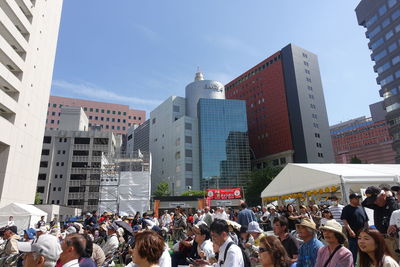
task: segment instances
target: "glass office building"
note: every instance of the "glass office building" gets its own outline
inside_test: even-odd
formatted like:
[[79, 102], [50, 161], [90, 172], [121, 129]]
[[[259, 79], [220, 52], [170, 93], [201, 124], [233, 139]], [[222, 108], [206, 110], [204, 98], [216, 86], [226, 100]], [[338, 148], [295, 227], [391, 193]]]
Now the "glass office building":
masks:
[[378, 74], [377, 82], [380, 86], [380, 96], [384, 98], [384, 107], [387, 111], [386, 120], [390, 126], [389, 132], [393, 139], [393, 147], [396, 152], [396, 163], [400, 163], [400, 70], [400, 0], [361, 0], [356, 9], [358, 24], [366, 28], [366, 37], [370, 40], [368, 45], [372, 52], [371, 59], [375, 62], [374, 71]]
[[250, 161], [250, 152], [248, 138], [248, 134], [245, 101], [241, 100], [207, 99], [199, 99], [198, 106], [199, 140], [200, 150], [200, 186], [202, 190], [209, 188], [221, 188], [244, 187], [249, 179], [250, 170], [251, 166]]

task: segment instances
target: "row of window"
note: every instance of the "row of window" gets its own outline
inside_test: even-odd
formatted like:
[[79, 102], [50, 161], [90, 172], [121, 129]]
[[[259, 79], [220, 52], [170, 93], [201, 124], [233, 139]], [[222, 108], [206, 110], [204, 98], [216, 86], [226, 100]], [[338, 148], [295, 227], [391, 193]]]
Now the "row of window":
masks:
[[119, 130], [123, 129], [121, 130], [125, 131], [126, 129], [126, 127], [124, 126], [120, 127], [122, 126], [107, 125], [104, 125], [100, 124], [100, 125], [88, 123], [90, 124], [87, 126], [92, 127], [100, 127], [102, 128], [116, 130], [114, 129]]
[[379, 16], [382, 16], [386, 14], [388, 10], [389, 7], [389, 9], [391, 8], [396, 4], [398, 0], [387, 0], [387, 5], [389, 6], [386, 6], [386, 3], [384, 4], [378, 9], [378, 14], [377, 13], [369, 19], [368, 19], [365, 26], [368, 27], [372, 26], [378, 19], [378, 15], [379, 14]]
[[[377, 26], [372, 30], [366, 33], [367, 38], [371, 39], [373, 38], [383, 30], [384, 28], [385, 27], [390, 24], [390, 19], [386, 19], [382, 24]], [[400, 17], [400, 9], [397, 9], [391, 16], [392, 21], [394, 21], [398, 18]]]

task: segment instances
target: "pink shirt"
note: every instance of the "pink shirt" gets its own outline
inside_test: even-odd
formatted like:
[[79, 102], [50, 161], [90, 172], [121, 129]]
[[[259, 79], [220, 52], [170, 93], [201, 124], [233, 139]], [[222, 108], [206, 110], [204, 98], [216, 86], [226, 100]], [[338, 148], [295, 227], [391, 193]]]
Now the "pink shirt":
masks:
[[[352, 253], [346, 248], [342, 246], [334, 255], [331, 260], [327, 266], [328, 267], [342, 267], [344, 266], [349, 267], [353, 267], [354, 266]], [[329, 257], [331, 253], [329, 250], [328, 246], [323, 246], [325, 247], [321, 247], [318, 251], [316, 265], [314, 266], [322, 267], [324, 266]]]

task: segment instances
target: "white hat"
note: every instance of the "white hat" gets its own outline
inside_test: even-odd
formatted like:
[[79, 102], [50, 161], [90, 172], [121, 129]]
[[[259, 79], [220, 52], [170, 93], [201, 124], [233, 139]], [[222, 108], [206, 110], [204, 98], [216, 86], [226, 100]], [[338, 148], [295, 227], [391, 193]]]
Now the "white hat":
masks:
[[72, 226], [70, 226], [65, 230], [67, 231], [65, 231], [67, 235], [77, 233], [77, 231], [76, 227]]
[[38, 238], [36, 242], [30, 243], [32, 242], [19, 242], [17, 243], [18, 249], [19, 251], [24, 252], [34, 252], [45, 257], [46, 259], [47, 260], [56, 262], [58, 260], [60, 255], [62, 251], [61, 247], [58, 241], [57, 237], [54, 236], [49, 234], [43, 234]]
[[264, 232], [260, 227], [258, 223], [255, 221], [253, 221], [249, 223], [247, 233], [262, 233]]
[[47, 226], [44, 225], [40, 227], [36, 229], [35, 229], [37, 233], [39, 231], [43, 233], [47, 233], [48, 229]]

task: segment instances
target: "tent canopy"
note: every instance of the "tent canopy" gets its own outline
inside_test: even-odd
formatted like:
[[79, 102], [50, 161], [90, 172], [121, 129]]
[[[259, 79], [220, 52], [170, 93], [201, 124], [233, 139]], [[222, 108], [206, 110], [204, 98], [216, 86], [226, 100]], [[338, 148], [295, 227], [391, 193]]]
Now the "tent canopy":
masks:
[[15, 203], [12, 203], [8, 205], [0, 208], [0, 227], [6, 226], [8, 221], [9, 216], [13, 216], [15, 224], [19, 230], [25, 229], [29, 227], [33, 227], [35, 223], [39, 221], [41, 216], [47, 217], [47, 213], [37, 208], [32, 205]]
[[343, 184], [383, 184], [381, 183], [393, 184], [400, 183], [400, 164], [293, 164], [289, 163], [264, 190], [261, 194], [261, 198], [280, 196], [300, 192], [304, 192], [318, 188], [328, 187], [330, 186]]

